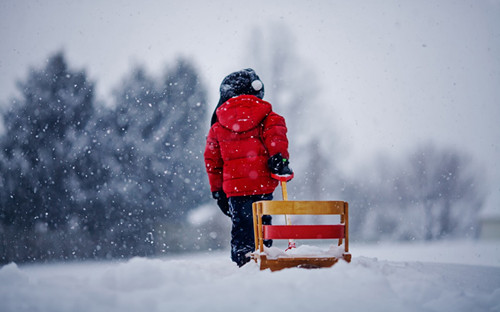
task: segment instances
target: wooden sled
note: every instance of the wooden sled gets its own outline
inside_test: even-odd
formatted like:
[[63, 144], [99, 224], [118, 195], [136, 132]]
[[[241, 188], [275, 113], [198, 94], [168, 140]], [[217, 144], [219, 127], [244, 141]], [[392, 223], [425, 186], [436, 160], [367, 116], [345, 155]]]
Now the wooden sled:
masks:
[[[254, 224], [255, 246], [256, 251], [252, 255], [253, 259], [258, 263], [260, 262], [260, 270], [269, 269], [273, 271], [294, 267], [305, 268], [318, 268], [331, 267], [340, 259], [351, 262], [351, 254], [349, 253], [348, 218], [348, 203], [343, 201], [292, 201], [285, 200], [281, 201], [258, 201], [253, 204], [253, 218]], [[287, 239], [291, 240], [300, 239], [338, 239], [338, 246], [344, 245], [343, 253], [341, 257], [326, 256], [292, 256], [272, 258], [265, 254], [264, 249], [263, 241], [269, 239]], [[262, 225], [262, 215], [340, 215], [340, 223], [329, 225], [291, 225], [288, 221], [286, 225]]]

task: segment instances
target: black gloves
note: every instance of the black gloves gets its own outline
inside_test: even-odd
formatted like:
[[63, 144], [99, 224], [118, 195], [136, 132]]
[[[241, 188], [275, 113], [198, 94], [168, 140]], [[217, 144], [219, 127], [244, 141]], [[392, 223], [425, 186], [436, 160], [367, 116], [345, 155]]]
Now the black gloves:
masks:
[[281, 154], [282, 153], [278, 153], [269, 158], [268, 162], [268, 166], [271, 172], [272, 173], [277, 175], [284, 176], [293, 174], [293, 171], [288, 167], [289, 163], [288, 159], [284, 158]]
[[213, 198], [217, 200], [217, 204], [223, 213], [228, 216], [231, 217], [231, 215], [229, 209], [229, 204], [228, 199], [224, 191], [221, 190], [219, 191], [212, 192], [212, 194]]

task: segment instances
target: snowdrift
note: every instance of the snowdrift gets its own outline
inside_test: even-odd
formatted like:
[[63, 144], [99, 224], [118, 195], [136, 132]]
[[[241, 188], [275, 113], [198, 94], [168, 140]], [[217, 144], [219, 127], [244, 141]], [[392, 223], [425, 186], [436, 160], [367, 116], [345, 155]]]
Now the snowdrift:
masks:
[[498, 243], [454, 242], [436, 244], [352, 246], [353, 261], [349, 264], [342, 261], [331, 268], [314, 270], [296, 269], [286, 269], [278, 272], [260, 271], [256, 264], [252, 263], [239, 269], [230, 261], [228, 252], [201, 253], [182, 257], [158, 259], [135, 258], [125, 262], [55, 264], [20, 266], [11, 263], [0, 269], [0, 311], [40, 311], [227, 311], [321, 311], [500, 311], [500, 247]]

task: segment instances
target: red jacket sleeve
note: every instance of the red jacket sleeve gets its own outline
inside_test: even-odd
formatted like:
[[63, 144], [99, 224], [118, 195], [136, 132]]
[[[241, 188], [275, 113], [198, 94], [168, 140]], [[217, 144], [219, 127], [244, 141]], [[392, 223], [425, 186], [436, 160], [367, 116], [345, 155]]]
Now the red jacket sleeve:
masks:
[[206, 146], [204, 154], [205, 164], [212, 192], [222, 190], [222, 185], [223, 177], [222, 173], [223, 169], [223, 162], [218, 141], [213, 126], [208, 133], [207, 139]]
[[264, 122], [263, 133], [263, 139], [265, 146], [268, 151], [270, 156], [272, 156], [280, 152], [284, 158], [289, 158], [288, 148], [287, 129], [285, 119], [281, 116], [273, 112], [271, 112], [267, 117]]

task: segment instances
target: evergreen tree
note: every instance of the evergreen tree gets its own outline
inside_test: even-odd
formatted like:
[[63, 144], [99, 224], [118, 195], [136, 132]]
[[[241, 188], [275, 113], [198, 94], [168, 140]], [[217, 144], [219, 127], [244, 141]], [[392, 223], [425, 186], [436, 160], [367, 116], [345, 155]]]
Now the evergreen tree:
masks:
[[[115, 106], [113, 111], [106, 119], [109, 127], [101, 138], [106, 142], [102, 147], [108, 151], [100, 153], [106, 155], [105, 166], [111, 170], [110, 179], [106, 192], [106, 198], [111, 198], [115, 207], [111, 206], [110, 219], [116, 221], [109, 226], [120, 250], [122, 245], [134, 249], [134, 253], [151, 254], [157, 249], [164, 250], [166, 245], [175, 245], [175, 235], [183, 235], [176, 229], [183, 229], [177, 224], [185, 220], [185, 212], [197, 207], [209, 200], [202, 155], [205, 130], [201, 124], [207, 120], [204, 89], [193, 66], [182, 60], [166, 76], [164, 84], [159, 83], [142, 68], [135, 68], [115, 93]], [[176, 250], [176, 246], [169, 246], [169, 250]]]
[[167, 188], [171, 205], [180, 208], [176, 213], [181, 214], [196, 207], [207, 200], [209, 192], [203, 158], [203, 154], [205, 143], [206, 127], [208, 121], [206, 103], [206, 92], [201, 83], [198, 75], [193, 66], [186, 60], [181, 59], [173, 69], [167, 73], [164, 92], [166, 101], [165, 120], [162, 130], [166, 133], [161, 148], [158, 152], [163, 152], [166, 158], [171, 160], [167, 170], [172, 173], [167, 180]]
[[147, 243], [155, 229], [156, 223], [162, 221], [157, 218], [165, 205], [164, 195], [160, 190], [164, 170], [159, 166], [155, 166], [158, 156], [155, 152], [155, 145], [159, 144], [158, 139], [155, 134], [161, 122], [162, 118], [160, 110], [163, 100], [154, 79], [148, 76], [143, 68], [138, 67], [132, 70], [131, 74], [124, 79], [119, 89], [115, 91], [115, 108], [103, 116], [96, 131], [99, 140], [103, 166], [109, 170], [109, 180], [103, 190], [106, 201], [106, 217], [108, 221], [107, 238], [103, 243], [113, 250], [113, 256], [151, 255], [155, 252], [151, 243]]
[[6, 131], [0, 142], [4, 171], [5, 185], [2, 189], [2, 223], [16, 229], [15, 238], [25, 242], [23, 254], [30, 258], [39, 258], [50, 257], [51, 252], [62, 257], [64, 252], [60, 245], [50, 246], [54, 250], [39, 254], [35, 251], [44, 233], [62, 233], [68, 223], [68, 216], [79, 212], [74, 198], [79, 197], [79, 189], [72, 186], [84, 182], [85, 177], [75, 170], [75, 160], [86, 156], [89, 139], [85, 128], [93, 113], [93, 84], [88, 81], [84, 71], [69, 71], [62, 53], [58, 53], [48, 59], [45, 69], [31, 71], [27, 81], [18, 85], [22, 95], [20, 99], [15, 99], [4, 117]]
[[0, 139], [0, 262], [82, 258], [111, 258], [152, 255], [161, 252], [200, 248], [199, 241], [185, 235], [188, 231], [192, 235], [194, 229], [186, 230], [186, 212], [210, 201], [202, 155], [207, 123], [205, 91], [192, 64], [182, 59], [165, 76], [164, 80], [151, 77], [140, 67], [132, 70], [115, 93], [115, 107], [94, 104], [93, 84], [88, 81], [83, 71], [73, 71], [69, 69], [61, 52], [48, 59], [45, 68], [32, 71], [25, 82], [19, 84], [22, 94], [3, 115], [5, 122], [5, 133]]

